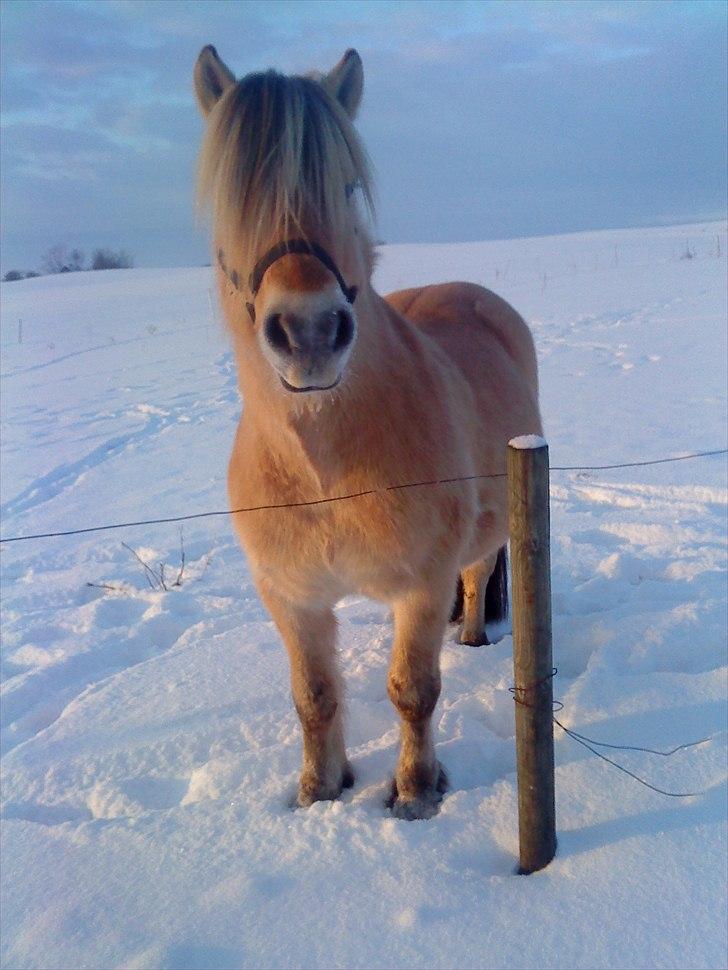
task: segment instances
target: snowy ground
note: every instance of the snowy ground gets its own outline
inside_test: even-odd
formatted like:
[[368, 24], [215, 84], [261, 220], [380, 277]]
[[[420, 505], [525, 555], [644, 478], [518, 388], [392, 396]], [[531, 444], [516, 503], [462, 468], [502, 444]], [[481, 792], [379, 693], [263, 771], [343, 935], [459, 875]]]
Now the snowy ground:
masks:
[[[705, 794], [672, 800], [643, 788], [556, 732], [559, 852], [549, 868], [531, 877], [514, 876], [517, 848], [511, 640], [478, 650], [460, 647], [451, 631], [443, 650], [443, 693], [435, 720], [439, 753], [453, 784], [436, 819], [414, 823], [392, 820], [382, 803], [397, 744], [396, 720], [384, 687], [391, 625], [382, 606], [354, 597], [339, 605], [341, 652], [348, 688], [348, 735], [358, 783], [338, 802], [291, 811], [301, 744], [278, 635], [260, 605], [226, 517], [192, 521], [184, 527], [185, 566], [181, 586], [152, 590], [126, 543], [174, 582], [180, 566], [179, 528], [165, 525], [3, 546], [3, 731], [2, 954], [6, 968], [421, 967], [724, 968], [726, 711], [725, 622], [725, 461], [721, 457], [609, 472], [552, 473], [554, 640], [563, 722], [597, 739], [665, 748], [704, 737], [708, 742], [667, 759], [623, 751], [618, 759], [660, 787]], [[5, 536], [225, 508], [225, 462], [240, 408], [231, 356], [211, 300], [208, 268], [73, 274], [2, 286], [2, 529]], [[385, 247], [376, 277], [380, 291], [452, 277], [480, 281], [512, 301], [533, 326], [540, 358], [545, 421], [553, 465], [589, 465], [726, 447], [725, 223], [464, 245]]]

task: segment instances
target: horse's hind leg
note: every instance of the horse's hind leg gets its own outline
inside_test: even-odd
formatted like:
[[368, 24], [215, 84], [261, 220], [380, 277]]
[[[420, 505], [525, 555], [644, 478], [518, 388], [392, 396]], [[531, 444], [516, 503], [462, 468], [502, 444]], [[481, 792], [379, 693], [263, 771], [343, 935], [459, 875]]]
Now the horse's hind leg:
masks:
[[463, 586], [463, 623], [460, 634], [460, 642], [474, 647], [489, 644], [485, 628], [485, 605], [487, 584], [496, 562], [496, 554], [486, 559], [479, 561], [463, 569], [461, 575]]
[[297, 795], [298, 806], [307, 807], [316, 801], [333, 799], [339, 796], [343, 788], [353, 786], [354, 776], [344, 748], [341, 681], [335, 654], [336, 622], [332, 610], [299, 608], [283, 602], [268, 592], [261, 590], [263, 598], [282, 636], [289, 655], [293, 701], [301, 723], [303, 738], [303, 763]]
[[508, 610], [506, 551], [504, 546], [497, 553], [462, 570], [461, 579], [463, 590], [463, 624], [460, 635], [460, 643], [472, 646], [481, 646], [489, 643], [486, 631], [486, 622], [496, 622], [506, 619]]
[[447, 785], [446, 776], [435, 756], [431, 730], [431, 719], [440, 691], [439, 655], [451, 605], [451, 584], [447, 583], [445, 589], [434, 591], [430, 588], [410, 594], [394, 604], [395, 637], [388, 679], [388, 693], [401, 718], [401, 748], [389, 805], [396, 817], [408, 819], [428, 818], [435, 814]]

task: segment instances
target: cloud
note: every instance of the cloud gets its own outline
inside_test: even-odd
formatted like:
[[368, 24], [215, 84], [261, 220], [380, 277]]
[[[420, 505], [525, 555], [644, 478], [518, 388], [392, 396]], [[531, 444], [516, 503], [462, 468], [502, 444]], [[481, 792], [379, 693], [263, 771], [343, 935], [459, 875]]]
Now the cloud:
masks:
[[[365, 60], [366, 84], [360, 127], [378, 170], [380, 234], [390, 240], [470, 239], [642, 222], [665, 212], [713, 211], [725, 205], [725, 8], [722, 3], [520, 2], [499, 3], [277, 2], [85, 2], [5, 3], [2, 23], [4, 250], [19, 224], [37, 233], [39, 252], [56, 239], [53, 225], [63, 225], [67, 237], [97, 228], [149, 237], [157, 227], [169, 233], [168, 252], [178, 251], [178, 235], [192, 233], [192, 181], [202, 124], [194, 104], [190, 72], [201, 45], [212, 41], [238, 75], [273, 65], [287, 72], [331, 67], [347, 47], [356, 46]], [[164, 262], [164, 241], [156, 234], [156, 262]]]

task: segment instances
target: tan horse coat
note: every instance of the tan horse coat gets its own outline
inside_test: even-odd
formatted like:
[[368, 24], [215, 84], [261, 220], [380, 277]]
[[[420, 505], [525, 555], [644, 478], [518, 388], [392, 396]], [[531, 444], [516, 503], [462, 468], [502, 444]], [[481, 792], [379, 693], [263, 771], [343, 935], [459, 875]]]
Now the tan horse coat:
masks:
[[[452, 283], [402, 291], [383, 299], [373, 291], [363, 261], [341, 251], [341, 269], [360, 286], [355, 305], [356, 335], [337, 387], [312, 393], [291, 393], [281, 386], [282, 373], [261, 332], [261, 321], [282, 307], [303, 315], [302, 307], [337, 306], [341, 298], [330, 272], [311, 256], [288, 254], [269, 267], [255, 299], [256, 323], [250, 324], [243, 299], [224, 268], [218, 268], [220, 299], [232, 334], [244, 406], [229, 465], [228, 485], [232, 508], [308, 502], [386, 487], [490, 474], [497, 477], [388, 490], [334, 502], [237, 514], [234, 521], [259, 591], [279, 629], [290, 656], [293, 697], [303, 728], [304, 760], [297, 803], [335, 797], [354, 780], [344, 747], [341, 685], [336, 663], [334, 604], [347, 593], [360, 593], [393, 606], [395, 634], [387, 689], [401, 717], [402, 745], [390, 803], [397, 816], [423, 818], [435, 812], [447, 781], [434, 753], [430, 722], [440, 689], [439, 654], [459, 573], [465, 586], [465, 640], [482, 633], [484, 588], [507, 534], [505, 454], [510, 437], [541, 432], [535, 352], [529, 330], [519, 315], [498, 296], [474, 284]], [[349, 54], [335, 70], [352, 70]]]

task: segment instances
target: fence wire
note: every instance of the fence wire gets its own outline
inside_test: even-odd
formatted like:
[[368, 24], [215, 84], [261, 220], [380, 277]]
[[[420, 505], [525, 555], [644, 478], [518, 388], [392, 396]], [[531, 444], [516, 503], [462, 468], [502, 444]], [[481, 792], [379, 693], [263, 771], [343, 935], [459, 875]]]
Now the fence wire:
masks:
[[[142, 526], [185, 522], [191, 520], [232, 515], [244, 513], [311, 507], [412, 488], [449, 485], [463, 482], [507, 477], [506, 471], [499, 473], [482, 474], [383, 486], [346, 494], [299, 502], [265, 504], [234, 509], [218, 510], [108, 524], [104, 525], [20, 536], [0, 537], [0, 544], [77, 535]], [[691, 453], [681, 456], [599, 465], [567, 466], [550, 466], [550, 472], [578, 472], [611, 470], [656, 465], [706, 457], [728, 454], [728, 449], [718, 449]]]

